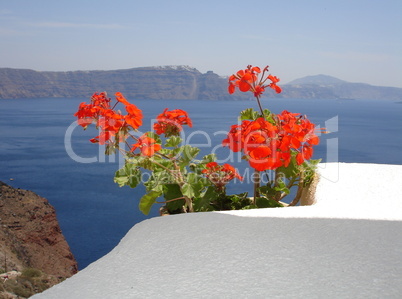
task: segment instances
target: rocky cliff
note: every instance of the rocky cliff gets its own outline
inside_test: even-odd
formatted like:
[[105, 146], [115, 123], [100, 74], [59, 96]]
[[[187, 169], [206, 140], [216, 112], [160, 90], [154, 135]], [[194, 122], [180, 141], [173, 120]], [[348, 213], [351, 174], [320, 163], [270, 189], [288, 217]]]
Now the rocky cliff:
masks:
[[54, 208], [49, 204], [47, 200], [30, 191], [13, 188], [1, 182], [0, 183], [0, 273], [7, 272], [13, 270], [22, 272], [26, 269], [36, 269], [47, 275], [55, 279], [46, 278], [47, 283], [52, 280], [53, 284], [63, 279], [71, 276], [77, 272], [77, 263], [62, 233], [57, 220]]
[[107, 91], [110, 95], [119, 91], [129, 98], [152, 99], [162, 100], [169, 99], [201, 100], [232, 99], [227, 92], [227, 79], [220, 77], [212, 72], [204, 74], [193, 68], [186, 66], [168, 66], [166, 67], [149, 67], [107, 71], [84, 71], [62, 72], [41, 72], [30, 70], [13, 69], [5, 68], [0, 69], [0, 99], [55, 97], [80, 97], [87, 98], [95, 92]]
[[[166, 100], [171, 99], [194, 100], [246, 100], [252, 97], [251, 93], [245, 93], [237, 92], [230, 96], [227, 91], [227, 78], [221, 77], [211, 71], [204, 74], [189, 66], [165, 66], [163, 67], [147, 67], [105, 71], [42, 72], [32, 70], [0, 68], [0, 99], [59, 97], [69, 97], [88, 98], [95, 92], [107, 91], [110, 95], [119, 91], [129, 98], [134, 99], [145, 99]], [[402, 88], [374, 86], [360, 83], [351, 83], [332, 77], [323, 75], [300, 78], [282, 86], [283, 90], [282, 94], [277, 94], [270, 89], [266, 90], [264, 95], [269, 97], [311, 99], [367, 99], [390, 100], [402, 100]]]

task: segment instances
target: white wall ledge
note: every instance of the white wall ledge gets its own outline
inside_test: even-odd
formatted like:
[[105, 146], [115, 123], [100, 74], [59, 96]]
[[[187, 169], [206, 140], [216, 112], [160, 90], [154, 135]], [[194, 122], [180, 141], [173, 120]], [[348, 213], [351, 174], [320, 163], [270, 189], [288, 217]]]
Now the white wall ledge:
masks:
[[315, 194], [315, 204], [311, 206], [304, 206], [269, 209], [262, 209], [235, 211], [229, 211], [219, 212], [228, 214], [246, 217], [274, 217], [297, 218], [330, 218], [383, 220], [402, 221], [402, 165], [371, 164], [351, 163], [322, 163], [318, 165], [319, 180]]
[[32, 298], [94, 298], [314, 298], [402, 298], [402, 225], [401, 192], [402, 166], [363, 164], [330, 163], [320, 165], [320, 178], [316, 195], [317, 203], [312, 206], [204, 213], [184, 214], [153, 218], [137, 224], [130, 230], [117, 247], [108, 254], [67, 280]]

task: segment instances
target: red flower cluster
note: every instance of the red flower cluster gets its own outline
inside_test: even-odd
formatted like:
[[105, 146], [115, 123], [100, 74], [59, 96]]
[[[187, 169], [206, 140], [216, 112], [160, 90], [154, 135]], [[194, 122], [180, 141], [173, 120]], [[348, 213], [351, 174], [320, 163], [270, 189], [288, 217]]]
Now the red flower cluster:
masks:
[[157, 121], [154, 125], [154, 129], [158, 135], [165, 134], [168, 138], [168, 136], [177, 135], [182, 131], [182, 126], [185, 125], [192, 127], [192, 122], [188, 115], [186, 111], [179, 109], [168, 111], [167, 107], [162, 113], [157, 116]]
[[143, 116], [142, 111], [133, 104], [129, 103], [120, 92], [118, 92], [114, 95], [116, 96], [116, 100], [125, 105], [125, 107], [127, 114], [124, 118], [125, 122], [129, 125], [134, 129], [135, 129], [139, 128], [142, 124], [142, 120]]
[[[235, 74], [231, 75], [229, 78], [229, 85], [228, 90], [231, 95], [235, 92], [236, 87], [238, 87], [240, 91], [245, 92], [249, 91], [253, 92], [255, 97], [258, 97], [264, 93], [266, 87], [269, 87], [273, 89], [278, 93], [282, 91], [280, 87], [275, 84], [281, 80], [275, 76], [265, 74], [268, 72], [268, 66], [263, 69], [262, 74], [260, 68], [249, 65], [246, 69], [240, 70]], [[258, 75], [261, 74], [261, 76]]]
[[308, 120], [306, 116], [304, 117], [297, 113], [291, 113], [285, 110], [281, 114], [277, 115], [281, 123], [282, 131], [281, 150], [288, 148], [292, 148], [299, 152], [296, 154], [296, 160], [299, 165], [303, 163], [305, 160], [309, 160], [313, 154], [313, 146], [319, 144], [319, 137], [315, 133], [315, 125]]
[[142, 125], [142, 111], [132, 104], [128, 102], [120, 92], [116, 93], [116, 100], [124, 104], [127, 114], [123, 116], [120, 112], [116, 112], [110, 105], [110, 100], [105, 92], [97, 94], [97, 92], [93, 95], [89, 104], [81, 103], [78, 110], [75, 115], [78, 119], [78, 124], [85, 128], [90, 124], [93, 123], [100, 129], [100, 134], [94, 138], [90, 140], [90, 142], [103, 144], [107, 143], [114, 137], [118, 135], [120, 139], [124, 140], [128, 131], [131, 129], [136, 129]]
[[78, 124], [86, 129], [88, 125], [94, 122], [102, 115], [108, 110], [110, 109], [110, 98], [106, 98], [106, 93], [102, 93], [98, 94], [95, 93], [91, 99], [91, 103], [87, 104], [84, 102], [80, 103], [78, 111], [74, 114], [78, 119]]
[[236, 178], [242, 181], [243, 177], [240, 176], [237, 171], [232, 165], [228, 164], [220, 165], [216, 162], [210, 162], [206, 164], [206, 168], [201, 172], [218, 188], [221, 189], [230, 181], [235, 178]]
[[250, 166], [259, 171], [270, 169], [273, 170], [282, 166], [288, 167], [292, 157], [292, 152], [296, 152], [296, 160], [299, 165], [312, 157], [313, 151], [312, 146], [319, 144], [319, 137], [314, 133], [315, 125], [306, 118], [294, 113], [291, 113], [285, 110], [277, 116], [277, 120], [274, 124], [266, 120], [262, 117], [252, 121], [244, 119], [240, 125], [233, 125], [226, 139], [222, 142], [223, 146], [228, 146], [232, 151], [236, 152], [243, 151], [248, 159]]
[[133, 145], [131, 151], [135, 151], [138, 147], [140, 150], [142, 155], [150, 157], [154, 155], [154, 153], [160, 150], [161, 150], [161, 145], [156, 143], [155, 139], [152, 138], [145, 134], [138, 138], [138, 139], [137, 143]]

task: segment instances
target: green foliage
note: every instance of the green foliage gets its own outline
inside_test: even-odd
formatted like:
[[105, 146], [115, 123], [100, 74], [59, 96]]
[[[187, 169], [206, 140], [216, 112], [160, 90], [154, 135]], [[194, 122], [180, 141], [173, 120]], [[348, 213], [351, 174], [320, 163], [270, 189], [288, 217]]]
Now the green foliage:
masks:
[[[200, 150], [190, 145], [184, 145], [180, 146], [182, 139], [177, 136], [172, 136], [166, 140], [163, 148], [156, 154], [151, 157], [144, 156], [137, 154], [128, 153], [126, 159], [125, 165], [115, 173], [114, 181], [121, 187], [126, 186], [133, 188], [137, 187], [142, 182], [146, 188], [147, 192], [140, 200], [139, 207], [144, 214], [148, 214], [152, 206], [156, 201], [157, 198], [163, 195], [169, 212], [182, 210], [185, 203], [185, 198], [192, 200], [204, 198], [206, 188], [211, 184], [202, 176], [202, 171], [207, 163], [211, 162], [216, 160], [216, 156], [212, 154], [204, 156], [201, 161], [195, 159]], [[149, 178], [145, 181], [141, 181], [142, 177], [141, 168], [151, 172]], [[159, 142], [160, 138], [156, 134], [147, 133], [148, 136]], [[202, 208], [200, 204], [195, 205], [201, 209], [209, 209], [206, 205], [202, 204]]]
[[216, 155], [217, 154], [209, 154], [205, 156], [204, 156], [201, 162], [202, 164], [206, 164], [210, 162], [215, 162], [217, 158]]
[[187, 198], [191, 198], [195, 197], [195, 191], [193, 187], [190, 183], [185, 183], [181, 188], [182, 191], [184, 196], [189, 197]]
[[135, 188], [141, 181], [141, 172], [139, 168], [133, 164], [128, 162], [126, 162], [124, 166], [115, 173], [114, 182], [116, 183], [121, 187], [122, 187], [126, 185], [130, 186], [131, 188]]
[[155, 202], [158, 197], [162, 195], [162, 192], [152, 191], [151, 191], [140, 198], [139, 207], [140, 211], [146, 215], [148, 215], [150, 211], [152, 206]]
[[182, 141], [182, 139], [180, 137], [176, 136], [171, 136], [170, 138], [166, 140], [165, 147], [178, 147], [178, 146]]
[[260, 197], [256, 198], [256, 206], [259, 208], [268, 208], [279, 207], [283, 207], [283, 205], [275, 200], [274, 199], [270, 199], [263, 197]]
[[228, 210], [237, 210], [244, 209], [250, 206], [250, 202], [251, 202], [250, 198], [247, 197], [248, 193], [246, 192], [243, 193], [231, 195], [226, 196], [226, 197], [230, 202], [230, 204]]
[[194, 209], [197, 211], [211, 211], [214, 209], [211, 205], [211, 203], [217, 200], [219, 196], [219, 194], [216, 190], [214, 186], [208, 186], [201, 196], [197, 198], [194, 199]]
[[255, 120], [261, 116], [259, 113], [252, 108], [248, 108], [240, 112], [240, 120]]
[[213, 210], [238, 210], [246, 208], [251, 205], [251, 203], [250, 198], [247, 197], [248, 193], [247, 192], [239, 194], [227, 195], [227, 194], [223, 192], [224, 193], [217, 193], [216, 197], [212, 198], [211, 202], [211, 206]]
[[184, 198], [179, 185], [177, 184], [165, 184], [163, 187], [163, 195], [166, 202], [166, 207], [169, 213], [173, 214], [177, 211], [180, 211], [183, 206], [184, 206], [185, 202]]
[[[290, 189], [295, 186], [299, 186], [297, 188], [305, 187], [311, 184], [316, 172], [317, 164], [322, 160], [310, 160], [306, 161], [300, 165], [297, 164], [296, 159], [296, 152], [293, 151], [291, 161], [287, 167], [282, 166], [276, 169], [275, 174], [275, 180], [269, 180], [267, 184], [259, 188], [259, 190], [267, 199], [271, 200], [271, 199], [277, 202], [290, 193]], [[301, 182], [301, 186], [297, 185]]]
[[181, 151], [182, 155], [180, 160], [180, 166], [183, 168], [187, 166], [198, 154], [200, 150], [199, 148], [193, 147], [189, 145], [185, 145], [181, 147]]
[[312, 159], [307, 162], [307, 161], [303, 163], [304, 169], [304, 186], [306, 186], [310, 185], [315, 175], [318, 163], [320, 163], [321, 159], [313, 160]]
[[[239, 119], [242, 120], [255, 120], [263, 116], [261, 113], [257, 111], [252, 108], [248, 108], [240, 112], [240, 116]], [[276, 121], [274, 117], [275, 116], [270, 110], [266, 109], [264, 109], [263, 112], [266, 120], [273, 124], [276, 124]]]
[[266, 109], [262, 110], [264, 111], [264, 115], [266, 120], [268, 121], [272, 124], [276, 124], [275, 116], [270, 110]]

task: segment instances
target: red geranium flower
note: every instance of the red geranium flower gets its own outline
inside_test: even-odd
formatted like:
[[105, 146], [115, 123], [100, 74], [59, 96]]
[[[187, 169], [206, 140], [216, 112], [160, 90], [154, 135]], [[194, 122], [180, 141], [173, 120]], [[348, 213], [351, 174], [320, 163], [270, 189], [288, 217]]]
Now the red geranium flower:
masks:
[[262, 145], [258, 147], [253, 149], [254, 150], [249, 151], [249, 162], [250, 166], [259, 171], [262, 171], [270, 169], [272, 170], [277, 168], [281, 166], [282, 164], [281, 160], [276, 157], [276, 152], [272, 150], [269, 146], [265, 145]]
[[78, 119], [78, 124], [86, 128], [89, 124], [94, 123], [100, 130], [100, 134], [89, 141], [94, 143], [107, 144], [114, 136], [119, 135], [119, 141], [123, 141], [126, 137], [127, 133], [130, 129], [129, 126], [133, 129], [137, 129], [142, 123], [142, 111], [134, 105], [129, 103], [119, 91], [115, 95], [117, 101], [125, 105], [127, 115], [122, 115], [119, 110], [117, 113], [110, 105], [110, 98], [108, 98], [105, 92], [97, 94], [96, 92], [91, 98], [91, 102], [89, 104], [81, 103], [77, 112], [75, 115]]
[[232, 165], [228, 164], [220, 165], [216, 162], [210, 162], [206, 164], [206, 168], [201, 172], [220, 190], [222, 190], [227, 183], [235, 178], [236, 178], [242, 181], [243, 177], [240, 176], [237, 171]]
[[273, 89], [278, 93], [279, 93], [283, 90], [278, 86], [276, 84], [281, 80], [275, 76], [270, 75], [269, 74], [268, 79], [272, 81], [271, 82], [269, 85], [269, 87]]
[[228, 146], [233, 152], [238, 152], [242, 150], [243, 149], [244, 141], [244, 136], [243, 132], [248, 126], [250, 122], [249, 120], [243, 120], [241, 125], [232, 125], [230, 130], [227, 136], [227, 138], [222, 141], [222, 145], [224, 146]]
[[192, 128], [192, 122], [188, 115], [186, 111], [179, 109], [168, 111], [167, 107], [162, 113], [157, 116], [157, 121], [154, 125], [154, 129], [158, 135], [165, 134], [166, 137], [180, 134], [183, 125], [187, 125]]
[[128, 125], [135, 129], [139, 128], [142, 124], [142, 120], [143, 116], [142, 111], [133, 104], [130, 104], [126, 106], [126, 110], [128, 114], [125, 116], [125, 120]]
[[296, 160], [299, 165], [312, 157], [313, 151], [312, 146], [319, 143], [319, 138], [314, 132], [316, 127], [306, 118], [297, 113], [291, 113], [285, 110], [274, 119], [275, 125], [261, 117], [253, 121], [243, 120], [241, 125], [233, 125], [226, 138], [222, 141], [223, 146], [227, 146], [234, 152], [243, 151], [251, 167], [260, 171], [269, 169], [273, 170], [279, 167], [283, 166], [287, 167], [291, 161], [292, 153], [296, 155]]
[[114, 95], [116, 96], [116, 100], [120, 102], [125, 105], [126, 112], [128, 113], [125, 117], [124, 116], [126, 123], [135, 129], [139, 128], [142, 124], [142, 121], [143, 115], [141, 110], [133, 104], [129, 103], [123, 95], [119, 92], [118, 92]]
[[312, 146], [319, 144], [319, 139], [315, 132], [315, 125], [309, 121], [306, 117], [296, 113], [291, 113], [285, 110], [277, 116], [281, 123], [282, 133], [280, 150], [285, 151], [289, 151], [293, 149], [298, 152], [296, 156], [296, 160], [299, 165], [305, 161], [311, 158], [313, 154], [313, 150]]
[[124, 126], [124, 117], [120, 114], [116, 113], [112, 110], [104, 111], [104, 115], [99, 117], [96, 124], [97, 127], [100, 128], [100, 134], [89, 141], [93, 143], [98, 143], [102, 145], [107, 143], [120, 131], [121, 131]]
[[150, 157], [154, 155], [157, 151], [161, 150], [161, 145], [157, 143], [156, 143], [155, 139], [151, 138], [145, 134], [138, 138], [138, 139], [137, 143], [132, 145], [131, 151], [135, 151], [138, 147], [140, 150], [142, 155]]
[[[229, 78], [229, 83], [228, 92], [231, 94], [235, 93], [236, 87], [238, 87], [240, 91], [245, 92], [249, 91], [253, 92], [255, 97], [260, 97], [264, 92], [266, 87], [269, 87], [273, 89], [278, 93], [281, 93], [281, 88], [275, 84], [281, 80], [275, 76], [270, 75], [266, 76], [266, 72], [268, 71], [268, 66], [263, 69], [262, 74], [260, 68], [249, 65], [246, 69], [240, 70], [235, 74], [231, 75]], [[269, 79], [272, 83], [265, 83]]]
[[94, 122], [103, 114], [105, 110], [110, 110], [110, 100], [107, 96], [105, 92], [101, 93], [95, 93], [91, 98], [91, 103], [87, 104], [84, 102], [80, 104], [78, 110], [74, 115], [78, 120], [78, 124], [85, 128], [90, 124]]

